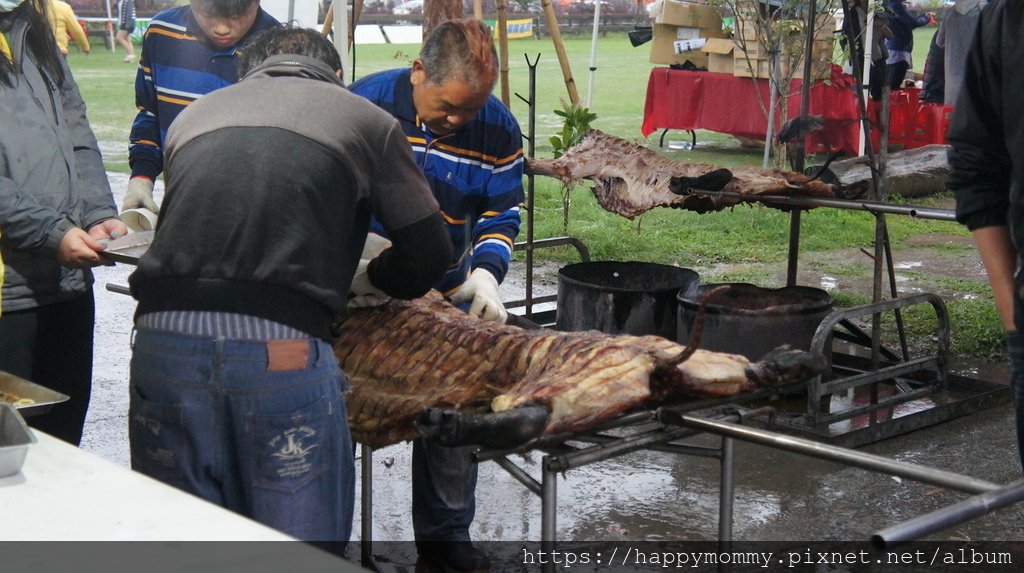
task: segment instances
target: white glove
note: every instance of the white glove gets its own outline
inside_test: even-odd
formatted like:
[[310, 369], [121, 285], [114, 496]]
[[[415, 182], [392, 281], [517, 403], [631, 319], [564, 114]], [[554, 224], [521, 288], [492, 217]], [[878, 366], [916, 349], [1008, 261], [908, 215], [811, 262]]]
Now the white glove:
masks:
[[370, 260], [377, 257], [385, 250], [391, 247], [392, 243], [390, 240], [370, 231], [367, 236], [363, 249], [362, 254], [360, 258]]
[[387, 294], [373, 286], [368, 276], [368, 266], [371, 259], [362, 258], [358, 264], [357, 269], [350, 286], [350, 290], [347, 303], [347, 308], [362, 308], [375, 306], [379, 306], [386, 303], [390, 298]]
[[159, 208], [153, 200], [153, 196], [154, 182], [148, 178], [142, 177], [133, 177], [129, 181], [125, 198], [122, 204], [121, 211], [142, 207], [147, 209], [156, 214], [159, 213]]
[[451, 302], [456, 305], [472, 301], [468, 313], [483, 320], [504, 324], [507, 318], [507, 313], [500, 299], [498, 291], [498, 281], [493, 274], [481, 267], [473, 271], [459, 290], [450, 297]]

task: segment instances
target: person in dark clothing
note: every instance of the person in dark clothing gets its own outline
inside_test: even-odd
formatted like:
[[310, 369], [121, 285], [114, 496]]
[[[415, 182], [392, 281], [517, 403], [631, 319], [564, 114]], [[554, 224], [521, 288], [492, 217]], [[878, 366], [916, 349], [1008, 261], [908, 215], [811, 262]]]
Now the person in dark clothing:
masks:
[[[139, 301], [130, 374], [130, 444], [132, 468], [304, 540], [345, 542], [351, 533], [355, 466], [345, 404], [347, 383], [331, 348], [331, 322], [353, 298], [421, 297], [444, 273], [452, 251], [438, 207], [396, 121], [371, 103], [350, 93], [341, 83], [341, 62], [333, 46], [315, 31], [289, 28], [268, 30], [246, 47], [239, 69], [243, 81], [204, 96], [183, 110], [170, 128], [166, 142], [167, 191], [152, 244], [129, 279], [132, 294]], [[366, 241], [371, 214], [388, 230], [393, 246]]]
[[937, 43], [938, 31], [932, 37], [923, 72], [923, 83], [919, 99], [923, 102], [943, 104], [945, 89], [945, 56], [943, 47]]
[[[870, 97], [877, 102], [881, 99], [882, 87], [886, 81], [887, 70], [886, 61], [888, 54], [885, 44], [886, 39], [891, 38], [891, 33], [886, 23], [887, 19], [884, 12], [875, 11], [872, 18], [871, 43], [871, 61], [869, 72], [868, 88]], [[850, 51], [850, 57], [860, 62], [864, 60], [863, 44], [867, 41], [868, 0], [850, 0], [850, 11], [856, 18], [850, 18], [851, 35], [854, 39], [854, 45]]]
[[126, 233], [126, 226], [119, 220], [94, 133], [86, 117], [86, 106], [52, 34], [46, 15], [48, 2], [5, 0], [0, 3], [0, 245], [0, 257], [4, 264], [0, 326], [0, 369], [70, 396], [69, 400], [41, 416], [30, 418], [30, 425], [76, 446], [80, 443], [91, 394], [95, 311], [91, 268], [103, 264], [101, 241]]
[[1024, 39], [1020, 32], [1024, 27], [1024, 3], [1012, 0], [993, 0], [982, 12], [973, 44], [967, 57], [964, 80], [951, 122], [948, 138], [951, 146], [949, 153], [950, 171], [948, 186], [956, 195], [956, 219], [970, 229], [978, 247], [992, 287], [995, 302], [1005, 330], [1012, 371], [1011, 392], [1015, 409], [1019, 453], [1024, 464], [1024, 302], [1024, 275], [1021, 271], [1021, 247], [1024, 243], [1024, 107], [1019, 100], [1024, 91]]
[[910, 13], [907, 8], [905, 0], [889, 0], [887, 7], [890, 13], [888, 25], [893, 37], [886, 39], [886, 47], [888, 51], [887, 68], [889, 86], [891, 90], [896, 90], [901, 88], [907, 73], [913, 66], [912, 55], [914, 39], [913, 30], [932, 22], [932, 18], [929, 14], [915, 15]]
[[944, 50], [944, 93], [943, 102], [947, 105], [955, 105], [963, 82], [963, 68], [976, 30], [978, 19], [988, 0], [956, 0], [953, 8], [947, 12], [946, 16], [936, 33], [935, 44]]

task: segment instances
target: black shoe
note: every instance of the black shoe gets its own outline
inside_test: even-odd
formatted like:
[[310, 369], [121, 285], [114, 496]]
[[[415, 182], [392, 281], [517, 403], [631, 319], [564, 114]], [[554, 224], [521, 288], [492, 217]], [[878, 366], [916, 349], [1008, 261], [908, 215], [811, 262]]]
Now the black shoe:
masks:
[[419, 557], [423, 561], [439, 567], [442, 571], [463, 573], [474, 572], [488, 572], [490, 567], [489, 559], [484, 553], [474, 547], [470, 541], [438, 541], [436, 542], [417, 542], [416, 545]]

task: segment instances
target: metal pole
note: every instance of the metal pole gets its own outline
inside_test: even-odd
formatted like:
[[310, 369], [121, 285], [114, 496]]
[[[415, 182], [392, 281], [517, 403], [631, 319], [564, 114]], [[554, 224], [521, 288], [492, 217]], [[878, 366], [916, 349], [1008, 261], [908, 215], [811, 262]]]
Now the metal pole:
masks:
[[734, 439], [727, 437], [723, 437], [721, 446], [722, 454], [720, 466], [721, 471], [720, 480], [719, 542], [732, 542], [733, 509], [734, 495]]
[[[809, 113], [809, 104], [810, 88], [813, 82], [812, 73], [812, 55], [815, 36], [816, 10], [816, 0], [812, 0], [807, 3], [807, 15], [805, 35], [803, 78], [801, 86], [801, 104], [799, 121], [803, 124], [806, 120]], [[794, 170], [801, 173], [804, 168], [806, 135], [802, 134], [797, 141], [796, 151], [794, 159]]]
[[107, 30], [108, 40], [111, 52], [116, 52], [115, 31], [117, 24], [114, 20], [112, 15], [111, 0], [106, 0], [106, 5], [107, 23], [108, 27]]
[[998, 509], [1024, 500], [1024, 480], [1010, 485], [972, 497], [955, 504], [930, 513], [918, 516], [900, 524], [887, 528], [872, 535], [871, 539], [873, 544], [880, 549], [890, 548], [901, 543], [925, 537], [941, 530], [986, 514]]
[[[535, 176], [530, 172], [527, 176], [527, 223], [526, 256], [525, 311], [526, 318], [533, 320], [533, 281], [534, 259], [535, 200]], [[540, 54], [531, 62], [528, 56], [524, 55], [528, 68], [529, 91], [528, 108], [528, 122], [527, 157], [531, 159], [535, 158], [536, 124], [536, 73]]]
[[694, 193], [733, 199], [748, 202], [757, 202], [762, 204], [812, 208], [819, 207], [827, 207], [840, 209], [864, 211], [872, 213], [887, 213], [910, 216], [915, 218], [946, 221], [955, 221], [955, 214], [953, 210], [924, 207], [887, 204], [874, 201], [865, 201], [811, 197], [789, 196], [777, 196], [763, 195], [755, 196], [732, 192], [717, 192], [694, 190]]
[[933, 468], [898, 461], [883, 457], [820, 443], [809, 440], [724, 422], [702, 418], [690, 415], [683, 415], [681, 421], [685, 425], [708, 432], [797, 453], [882, 473], [893, 475], [954, 490], [977, 494], [1000, 489], [998, 484]]
[[798, 208], [791, 212], [790, 218], [789, 239], [789, 245], [787, 265], [787, 286], [795, 286], [797, 282], [799, 247], [799, 241], [801, 226], [801, 212]]
[[[335, 0], [341, 8], [335, 10], [333, 23], [334, 41], [334, 45], [339, 54], [340, 60], [344, 65], [348, 62], [349, 50], [347, 39], [349, 32], [349, 13], [346, 2]], [[354, 80], [354, 70], [348, 70], [350, 78]]]
[[[541, 542], [542, 550], [548, 552], [555, 551], [557, 494], [556, 487], [557, 474], [549, 465], [550, 456], [545, 456], [542, 462], [542, 493], [541, 497], [542, 507]], [[553, 564], [550, 569], [544, 570], [553, 570]]]
[[[862, 84], [861, 101], [866, 103], [869, 97], [870, 70], [872, 65], [872, 48], [874, 20], [875, 18], [874, 7], [869, 4], [866, 10], [866, 19], [865, 28], [862, 32], [863, 40], [862, 44], [863, 52], [862, 77]], [[863, 123], [858, 148], [858, 156], [864, 155], [866, 142], [870, 137], [869, 127], [867, 123]], [[856, 12], [851, 10], [846, 14], [851, 15], [859, 21], [859, 17]]]
[[372, 567], [372, 539], [373, 535], [372, 524], [373, 519], [372, 508], [373, 503], [372, 482], [373, 467], [372, 462], [372, 448], [362, 443], [361, 448], [361, 545], [361, 565], [368, 567]]
[[542, 495], [542, 485], [525, 471], [507, 458], [508, 457], [500, 456], [492, 460], [534, 494], [540, 496]]
[[592, 99], [595, 85], [597, 44], [598, 41], [601, 6], [601, 1], [594, 1], [594, 13], [592, 33], [592, 42], [590, 58], [590, 62], [588, 86], [588, 90], [586, 102], [586, 107], [591, 109], [592, 103]]

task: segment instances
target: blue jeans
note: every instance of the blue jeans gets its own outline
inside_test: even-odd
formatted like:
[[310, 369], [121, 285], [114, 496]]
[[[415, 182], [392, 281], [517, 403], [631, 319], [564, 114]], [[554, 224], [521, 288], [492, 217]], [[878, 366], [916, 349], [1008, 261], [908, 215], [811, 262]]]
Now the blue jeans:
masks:
[[475, 446], [451, 448], [438, 445], [425, 439], [418, 439], [413, 442], [412, 476], [412, 509], [415, 541], [470, 541], [469, 528], [475, 516], [475, 492], [479, 465], [471, 459], [471, 454]]
[[348, 387], [329, 343], [315, 338], [290, 340], [290, 362], [282, 369], [267, 341], [233, 340], [154, 330], [139, 330], [134, 340], [130, 384], [129, 434], [133, 469], [305, 541], [347, 541], [351, 531], [354, 501], [354, 466], [344, 395]]

